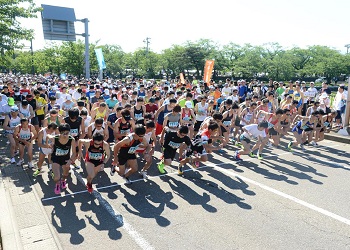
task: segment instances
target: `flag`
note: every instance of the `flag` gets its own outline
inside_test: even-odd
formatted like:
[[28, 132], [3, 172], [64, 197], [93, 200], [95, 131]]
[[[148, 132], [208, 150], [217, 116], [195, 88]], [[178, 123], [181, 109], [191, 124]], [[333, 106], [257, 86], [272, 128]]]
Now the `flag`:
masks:
[[106, 69], [106, 66], [103, 55], [102, 48], [97, 48], [99, 49], [95, 49], [95, 51], [99, 67], [99, 71], [100, 70]]
[[214, 60], [207, 60], [205, 64], [204, 70], [203, 81], [207, 83], [209, 83], [212, 76], [212, 72], [214, 67]]

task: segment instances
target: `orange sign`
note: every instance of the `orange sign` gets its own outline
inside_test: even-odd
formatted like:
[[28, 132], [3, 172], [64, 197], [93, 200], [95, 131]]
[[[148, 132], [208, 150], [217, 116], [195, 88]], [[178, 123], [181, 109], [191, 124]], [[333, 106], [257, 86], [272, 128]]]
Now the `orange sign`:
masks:
[[214, 66], [214, 60], [207, 60], [205, 64], [204, 71], [203, 81], [207, 83], [209, 83], [212, 75], [212, 73]]

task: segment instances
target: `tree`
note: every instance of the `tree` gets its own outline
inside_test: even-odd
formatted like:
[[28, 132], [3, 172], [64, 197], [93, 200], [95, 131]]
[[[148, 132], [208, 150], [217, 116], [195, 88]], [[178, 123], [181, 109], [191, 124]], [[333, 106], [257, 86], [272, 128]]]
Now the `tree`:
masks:
[[35, 6], [33, 0], [1, 0], [0, 3], [0, 48], [1, 56], [3, 56], [6, 51], [12, 51], [15, 49], [22, 47], [20, 43], [21, 40], [30, 40], [33, 36], [33, 30], [23, 28], [20, 23], [19, 18], [32, 18], [36, 17], [36, 13], [42, 9]]

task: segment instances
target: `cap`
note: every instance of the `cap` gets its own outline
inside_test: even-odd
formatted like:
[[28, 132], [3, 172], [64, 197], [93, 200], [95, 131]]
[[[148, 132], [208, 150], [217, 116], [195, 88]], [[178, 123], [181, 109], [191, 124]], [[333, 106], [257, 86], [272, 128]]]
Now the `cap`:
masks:
[[328, 97], [327, 93], [323, 92], [320, 97], [321, 98], [328, 98]]
[[153, 97], [149, 99], [150, 104], [151, 103], [155, 103], [155, 97], [154, 99]]
[[110, 94], [109, 89], [105, 89], [104, 92], [105, 95], [109, 95]]
[[193, 108], [192, 101], [186, 101], [185, 104], [186, 107], [189, 108]]
[[15, 105], [11, 107], [11, 112], [15, 112], [19, 110], [19, 108]]
[[72, 96], [71, 95], [67, 95], [66, 98], [66, 100], [72, 100]]
[[[8, 105], [11, 106], [15, 105], [15, 103], [14, 98], [10, 97], [8, 99]], [[17, 106], [16, 105], [16, 107], [17, 107]]]

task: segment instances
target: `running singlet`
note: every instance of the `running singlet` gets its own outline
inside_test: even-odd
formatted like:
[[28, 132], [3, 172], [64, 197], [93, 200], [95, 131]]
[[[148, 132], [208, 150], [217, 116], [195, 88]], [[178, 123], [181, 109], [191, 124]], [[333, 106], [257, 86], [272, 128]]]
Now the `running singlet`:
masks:
[[124, 155], [124, 156], [128, 154], [135, 154], [139, 146], [142, 142], [143, 140], [143, 138], [138, 139], [140, 140], [136, 140], [133, 138], [133, 134], [130, 134], [129, 137], [130, 141], [129, 145], [122, 146], [120, 149], [119, 154]]
[[70, 135], [76, 139], [80, 138], [79, 137], [80, 131], [80, 127], [82, 122], [82, 118], [80, 117], [77, 118], [76, 121], [71, 121], [69, 117], [65, 117], [67, 118], [64, 118], [64, 121], [68, 124], [70, 125]]
[[143, 124], [144, 118], [143, 109], [142, 106], [140, 110], [135, 109], [137, 108], [135, 107], [134, 107], [134, 115], [136, 123], [137, 124]]
[[30, 140], [32, 136], [31, 129], [31, 125], [29, 124], [27, 129], [25, 131], [22, 127], [21, 125], [19, 129], [19, 131], [18, 138], [22, 140], [28, 141]]
[[25, 118], [29, 118], [31, 114], [30, 113], [29, 104], [28, 104], [26, 109], [24, 109], [22, 105], [20, 105], [19, 110], [19, 111], [23, 116]]
[[[15, 128], [19, 123], [20, 125], [20, 120], [21, 120], [19, 116], [18, 116], [15, 118], [11, 117], [10, 113], [9, 115], [10, 119], [8, 126], [11, 128]], [[13, 134], [14, 131], [12, 130], [7, 130], [6, 133], [11, 134]]]
[[122, 134], [124, 135], [120, 137], [117, 139], [121, 139], [120, 140], [126, 137], [126, 135], [130, 133], [131, 131], [131, 126], [130, 122], [126, 121], [128, 122], [124, 123], [122, 122], [122, 118], [119, 118], [116, 122], [120, 123], [119, 124], [119, 130], [120, 134]]
[[103, 142], [97, 149], [94, 145], [94, 141], [91, 141], [88, 150], [87, 149], [85, 160], [92, 163], [96, 166], [100, 165], [103, 163], [104, 159], [104, 155]]
[[62, 165], [66, 163], [70, 158], [70, 152], [72, 143], [73, 142], [71, 141], [75, 139], [71, 136], [69, 136], [67, 143], [64, 145], [59, 142], [59, 135], [56, 135], [54, 138], [54, 145], [52, 155], [51, 157], [53, 162], [54, 162], [58, 163]]

